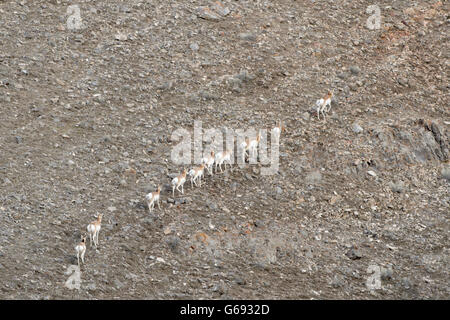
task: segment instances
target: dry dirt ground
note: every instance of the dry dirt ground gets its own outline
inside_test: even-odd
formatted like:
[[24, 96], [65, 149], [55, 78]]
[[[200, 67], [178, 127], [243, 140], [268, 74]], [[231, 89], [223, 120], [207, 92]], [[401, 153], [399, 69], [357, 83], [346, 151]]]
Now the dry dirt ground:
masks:
[[[71, 1], [0, 1], [0, 299], [449, 299], [449, 108], [449, 5], [447, 1], [378, 1], [381, 19], [380, 29], [368, 29], [367, 20], [374, 14], [366, 11], [373, 1], [348, 0], [212, 1], [115, 0], [103, 1], [77, 1], [82, 24], [77, 30]], [[192, 131], [195, 121], [202, 121], [203, 128], [271, 129], [280, 118], [288, 129], [281, 136], [279, 173], [261, 176], [262, 164], [252, 164], [206, 178], [203, 187], [193, 188], [186, 182], [184, 195], [171, 196], [170, 179], [183, 168], [172, 161], [171, 152], [178, 142], [170, 138], [177, 127]], [[104, 213], [97, 251], [88, 243], [79, 290], [65, 288], [68, 267], [76, 263], [75, 246], [98, 213]], [[312, 106], [330, 89], [335, 93], [328, 119], [319, 121]], [[149, 213], [144, 196], [162, 183], [162, 208]]]

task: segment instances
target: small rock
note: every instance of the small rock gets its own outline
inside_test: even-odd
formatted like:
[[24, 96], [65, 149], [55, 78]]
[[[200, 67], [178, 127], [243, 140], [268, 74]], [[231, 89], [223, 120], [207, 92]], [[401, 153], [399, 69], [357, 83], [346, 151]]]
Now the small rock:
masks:
[[124, 284], [118, 280], [116, 278], [113, 282], [113, 283], [115, 287], [115, 288], [119, 290], [124, 287]]
[[400, 78], [399, 80], [398, 78], [398, 83], [403, 86], [408, 86], [408, 79], [404, 78]]
[[363, 132], [363, 128], [358, 124], [357, 123], [353, 123], [352, 127], [352, 131], [358, 134], [359, 133]]
[[221, 295], [225, 293], [225, 285], [222, 279], [221, 282], [219, 284], [215, 284], [212, 289], [213, 292], [217, 292]]
[[219, 14], [224, 17], [230, 13], [230, 9], [229, 8], [224, 6], [221, 2], [217, 1], [214, 1], [216, 2], [212, 5], [212, 9]]
[[176, 236], [169, 236], [165, 241], [169, 248], [174, 252], [178, 251], [179, 246], [180, 242], [180, 238]]
[[125, 277], [126, 279], [136, 281], [138, 278], [138, 276], [132, 273], [129, 273], [125, 275]]
[[22, 143], [23, 140], [21, 136], [16, 136], [15, 139], [16, 143], [18, 144]]
[[355, 248], [357, 247], [352, 247], [346, 254], [346, 256], [352, 260], [362, 259], [362, 254], [359, 249]]
[[276, 189], [276, 193], [279, 195], [281, 195], [283, 191], [281, 187], [278, 186]]
[[349, 69], [352, 74], [357, 75], [359, 74], [361, 70], [360, 69], [358, 66], [350, 66], [350, 68]]
[[119, 33], [121, 32], [117, 33], [115, 36], [115, 39], [119, 41], [124, 41], [128, 40], [128, 35], [123, 33]]
[[405, 187], [403, 182], [401, 181], [397, 181], [399, 182], [393, 182], [389, 183], [389, 186], [393, 192], [400, 193], [402, 193], [404, 191], [404, 187]]
[[86, 290], [90, 291], [94, 291], [98, 289], [97, 288], [95, 284], [96, 283], [91, 283], [86, 286]]
[[340, 197], [335, 195], [331, 197], [330, 202], [331, 205], [334, 205]]
[[382, 280], [388, 280], [392, 279], [393, 273], [392, 267], [391, 266], [385, 267], [387, 268], [382, 267], [380, 271], [381, 271], [380, 274]]
[[374, 177], [378, 176], [377, 175], [374, 171], [370, 170], [366, 172], [368, 173], [368, 174]]
[[441, 173], [442, 177], [448, 181], [450, 181], [450, 167], [444, 167], [446, 168], [442, 168]]
[[193, 43], [190, 45], [190, 49], [194, 51], [198, 51], [199, 49], [199, 45], [197, 43]]
[[162, 263], [166, 263], [164, 259], [160, 257], [158, 257], [157, 256], [156, 261]]
[[240, 73], [235, 75], [234, 78], [236, 78], [242, 81], [246, 82], [254, 79], [256, 77], [252, 74], [249, 74], [247, 70], [244, 69], [240, 71]]
[[153, 224], [157, 218], [158, 217], [154, 214], [149, 214], [147, 217], [142, 220], [143, 223], [153, 225]]
[[310, 114], [309, 112], [306, 112], [302, 113], [302, 119], [306, 121], [309, 121], [310, 119]]
[[264, 225], [264, 221], [260, 220], [256, 220], [254, 224], [256, 227], [263, 227]]
[[344, 286], [344, 282], [342, 277], [337, 275], [335, 275], [333, 279], [330, 284], [331, 284], [332, 287], [335, 288], [343, 287]]
[[210, 200], [207, 200], [207, 205], [210, 210], [214, 210], [214, 211], [218, 209], [218, 205], [214, 202]]
[[403, 288], [407, 290], [411, 288], [412, 286], [412, 285], [409, 279], [405, 277], [401, 279], [401, 284]]
[[221, 18], [221, 16], [209, 8], [207, 7], [198, 7], [196, 11], [197, 16], [200, 18], [213, 21], [219, 21]]
[[131, 9], [126, 5], [120, 5], [119, 10], [121, 12], [126, 13], [130, 13], [131, 11]]
[[[166, 81], [162, 83], [157, 86], [157, 89], [162, 90], [170, 90], [173, 86], [173, 81]], [[162, 139], [158, 139], [160, 140], [159, 142], [164, 142], [162, 141], [161, 140], [164, 140]]]
[[249, 41], [256, 41], [256, 35], [252, 33], [240, 33], [239, 36], [242, 40]]
[[399, 236], [393, 232], [388, 230], [386, 231], [384, 231], [382, 235], [385, 238], [391, 241], [398, 241], [400, 238], [400, 236]]
[[187, 204], [193, 201], [192, 200], [190, 197], [185, 197], [183, 198], [175, 199], [175, 205], [183, 204]]

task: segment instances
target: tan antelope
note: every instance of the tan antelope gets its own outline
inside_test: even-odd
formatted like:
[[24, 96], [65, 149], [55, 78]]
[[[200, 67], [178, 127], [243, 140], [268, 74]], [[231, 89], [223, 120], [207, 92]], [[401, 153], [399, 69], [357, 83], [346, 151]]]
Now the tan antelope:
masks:
[[278, 125], [273, 128], [272, 131], [273, 133], [279, 137], [280, 137], [281, 133], [285, 131], [285, 127], [282, 121], [280, 119]]
[[77, 251], [77, 255], [78, 267], [80, 264], [80, 256], [83, 264], [84, 264], [84, 257], [86, 250], [86, 236], [82, 237], [81, 242], [75, 247], [76, 253]]
[[96, 248], [97, 248], [98, 242], [98, 238], [99, 232], [101, 228], [102, 214], [100, 213], [97, 218], [97, 220], [92, 222], [87, 226], [87, 230], [89, 234], [90, 238], [91, 245], [92, 247], [92, 241], [93, 241]]
[[[257, 154], [257, 150], [261, 137], [261, 131], [260, 131], [255, 139], [246, 138], [244, 142], [241, 143], [243, 163], [245, 163], [245, 161], [246, 157], [250, 157], [250, 153], [254, 158]], [[247, 151], [249, 152], [247, 155]]]
[[333, 96], [333, 93], [330, 91], [328, 91], [327, 95], [326, 95], [322, 98], [316, 101], [317, 111], [318, 118], [320, 121], [319, 113], [323, 113], [322, 114], [325, 120], [325, 115], [324, 111], [325, 111], [327, 104], [329, 107], [326, 111], [327, 112], [329, 112], [331, 108], [331, 100]]
[[[184, 194], [184, 191], [183, 186], [186, 180], [186, 169], [183, 169], [183, 172], [179, 175], [176, 177], [172, 179], [173, 195], [174, 196], [175, 187], [180, 193]], [[181, 185], [181, 190], [179, 190], [179, 188]]]
[[194, 182], [197, 187], [197, 180], [199, 180], [201, 187], [201, 177], [203, 176], [204, 172], [205, 164], [202, 164], [198, 167], [194, 168], [190, 170], [188, 174], [191, 176], [191, 187], [193, 187]]
[[232, 166], [231, 157], [232, 151], [230, 150], [225, 150], [227, 151], [219, 152], [215, 157], [215, 170], [217, 173], [217, 167], [218, 165], [221, 170], [223, 173], [222, 166], [223, 163], [226, 171], [226, 166], [227, 162], [230, 166], [232, 172]]
[[150, 212], [152, 212], [156, 201], [157, 205], [158, 203], [158, 208], [161, 209], [160, 206], [160, 195], [161, 187], [158, 185], [157, 191], [148, 193], [146, 196], [146, 200], [148, 205], [149, 211]]
[[209, 174], [212, 175], [212, 167], [215, 161], [215, 155], [214, 151], [211, 151], [210, 155], [203, 158], [202, 159], [202, 163], [204, 163]]

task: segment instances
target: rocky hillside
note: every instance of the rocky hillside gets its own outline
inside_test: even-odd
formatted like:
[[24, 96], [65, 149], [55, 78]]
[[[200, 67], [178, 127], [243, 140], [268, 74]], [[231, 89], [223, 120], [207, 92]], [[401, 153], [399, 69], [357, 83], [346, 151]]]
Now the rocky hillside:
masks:
[[[0, 1], [0, 299], [449, 299], [449, 123], [449, 4], [445, 1], [378, 1], [380, 28], [370, 27], [376, 12], [368, 8], [374, 1], [351, 0], [207, 1], [118, 0], [100, 1], [67, 0]], [[172, 135], [179, 128], [193, 132], [194, 121], [201, 121], [203, 129], [271, 129], [280, 118], [287, 126], [280, 139], [280, 167], [275, 175], [261, 175], [262, 164], [249, 164], [206, 177], [202, 186], [192, 188], [188, 180], [183, 193], [172, 196], [170, 180], [183, 169], [172, 161], [171, 152], [177, 144]], [[69, 265], [78, 264], [74, 248], [98, 213], [104, 213], [97, 251], [89, 242], [81, 272], [80, 290], [65, 287]], [[318, 120], [314, 103], [331, 89], [334, 95], [327, 118]], [[144, 195], [162, 185], [161, 208], [149, 213]]]

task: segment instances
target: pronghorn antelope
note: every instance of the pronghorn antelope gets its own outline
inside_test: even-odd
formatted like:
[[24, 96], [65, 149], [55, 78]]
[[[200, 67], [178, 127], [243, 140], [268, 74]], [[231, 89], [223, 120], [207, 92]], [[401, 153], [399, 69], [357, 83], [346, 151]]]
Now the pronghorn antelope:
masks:
[[331, 100], [333, 96], [333, 93], [330, 91], [328, 91], [327, 95], [320, 99], [316, 101], [317, 111], [318, 119], [320, 119], [319, 114], [321, 112], [325, 120], [325, 114], [324, 112], [326, 108], [327, 104], [329, 108], [325, 112], [329, 112], [331, 108]]
[[77, 255], [78, 267], [80, 264], [80, 256], [83, 264], [84, 264], [84, 257], [86, 250], [86, 237], [82, 237], [81, 242], [75, 247], [76, 253], [77, 251]]
[[158, 207], [160, 210], [160, 194], [161, 188], [162, 187], [158, 186], [157, 191], [148, 193], [146, 196], [146, 200], [148, 205], [149, 211], [150, 212], [152, 212], [153, 209], [156, 201], [157, 205], [158, 203]]
[[213, 171], [212, 168], [213, 165], [215, 160], [215, 156], [214, 151], [213, 152], [212, 150], [210, 155], [203, 158], [202, 159], [202, 163], [204, 163], [206, 167], [206, 168], [210, 175], [214, 174], [211, 172]]
[[[244, 164], [245, 162], [246, 157], [250, 157], [250, 153], [254, 158], [257, 154], [257, 150], [261, 137], [261, 132], [259, 132], [257, 137], [253, 139], [246, 138], [244, 142], [241, 143], [242, 152], [242, 157]], [[247, 151], [249, 151], [248, 155]]]
[[230, 166], [232, 172], [232, 166], [231, 157], [232, 151], [230, 150], [225, 150], [227, 151], [219, 152], [215, 157], [215, 170], [217, 173], [217, 166], [219, 166], [221, 170], [222, 173], [223, 171], [221, 166], [223, 163], [226, 171], [226, 166], [227, 162]]
[[194, 182], [197, 187], [197, 180], [199, 180], [201, 187], [201, 177], [203, 176], [204, 172], [205, 164], [201, 164], [200, 166], [190, 170], [188, 174], [191, 176], [191, 187], [193, 187]]
[[[183, 186], [186, 180], [186, 169], [183, 169], [183, 171], [181, 174], [176, 177], [172, 179], [173, 195], [174, 196], [175, 187], [180, 193], [184, 194], [184, 191]], [[181, 185], [181, 190], [179, 190], [179, 188]]]
[[87, 226], [87, 230], [89, 234], [90, 238], [91, 245], [92, 247], [92, 241], [93, 241], [96, 248], [97, 248], [98, 242], [98, 238], [99, 232], [101, 228], [102, 214], [100, 213], [97, 218], [97, 220], [92, 222]]
[[282, 131], [283, 133], [286, 130], [284, 125], [282, 121], [280, 119], [278, 125], [273, 128], [272, 131], [273, 133], [279, 137], [280, 137]]

